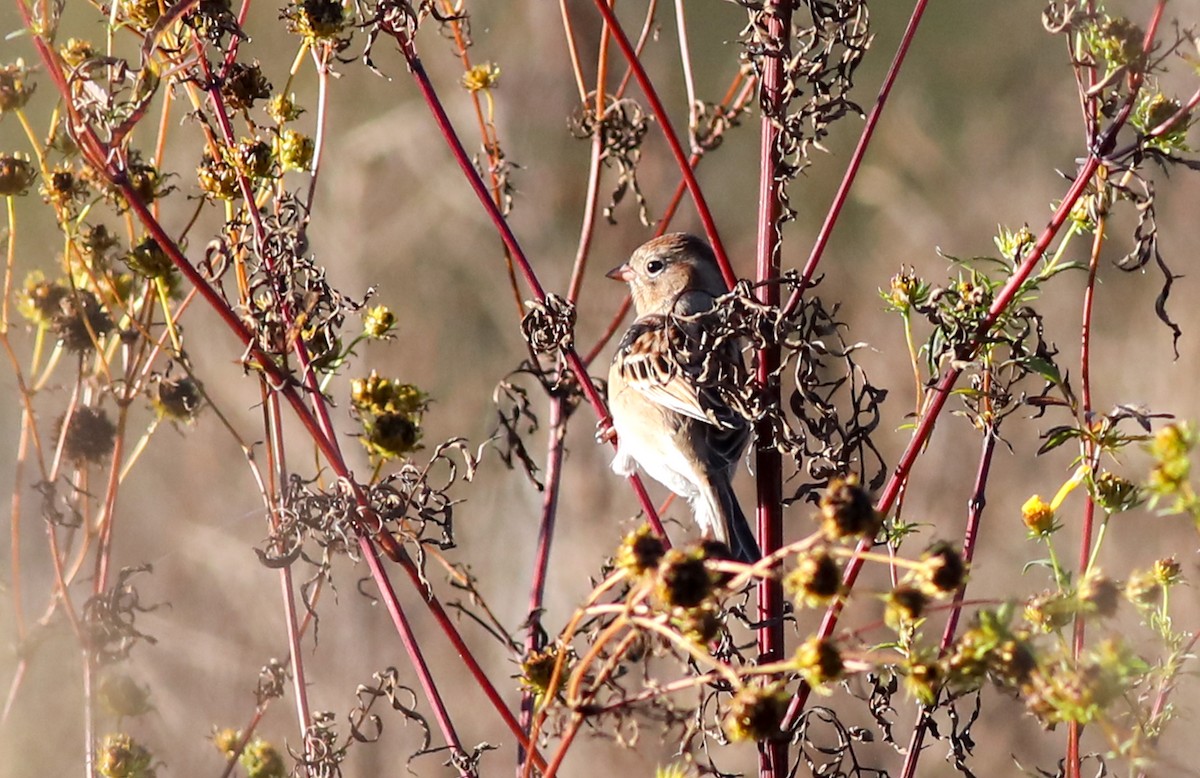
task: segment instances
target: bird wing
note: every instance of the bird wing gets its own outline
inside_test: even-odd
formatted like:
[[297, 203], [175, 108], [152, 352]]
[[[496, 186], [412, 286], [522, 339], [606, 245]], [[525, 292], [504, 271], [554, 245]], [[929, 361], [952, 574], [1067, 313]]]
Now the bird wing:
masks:
[[634, 323], [625, 334], [618, 349], [617, 368], [628, 387], [634, 389], [656, 404], [694, 419], [712, 424], [714, 419], [703, 403], [698, 388], [686, 375], [672, 355], [665, 318], [657, 315], [643, 317]]

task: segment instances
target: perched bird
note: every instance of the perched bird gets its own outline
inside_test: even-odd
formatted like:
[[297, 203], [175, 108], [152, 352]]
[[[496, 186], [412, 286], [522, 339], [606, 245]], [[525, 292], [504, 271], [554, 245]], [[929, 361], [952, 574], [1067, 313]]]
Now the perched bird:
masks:
[[749, 563], [760, 559], [760, 550], [732, 489], [732, 476], [749, 437], [749, 424], [725, 405], [712, 389], [698, 386], [693, 369], [681, 364], [671, 349], [672, 316], [686, 316], [709, 310], [717, 297], [729, 291], [707, 242], [682, 232], [655, 238], [635, 250], [629, 261], [608, 272], [608, 277], [629, 283], [637, 318], [623, 336], [610, 369], [608, 391], [613, 426], [619, 446], [611, 467], [619, 475], [628, 476], [638, 467], [688, 501], [703, 533], [727, 544], [737, 560]]

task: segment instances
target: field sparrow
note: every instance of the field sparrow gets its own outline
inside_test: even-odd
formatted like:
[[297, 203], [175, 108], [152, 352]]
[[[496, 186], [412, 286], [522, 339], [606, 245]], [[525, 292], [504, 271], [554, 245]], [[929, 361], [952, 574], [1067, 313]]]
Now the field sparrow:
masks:
[[735, 559], [749, 563], [761, 558], [758, 546], [733, 491], [731, 481], [737, 462], [749, 439], [749, 425], [720, 401], [713, 391], [698, 386], [689, 370], [678, 362], [668, 343], [674, 328], [668, 318], [695, 314], [710, 309], [715, 299], [728, 291], [709, 244], [694, 236], [677, 232], [653, 239], [635, 250], [628, 262], [608, 272], [608, 277], [629, 283], [637, 317], [620, 342], [609, 373], [608, 393], [613, 425], [619, 446], [611, 467], [617, 473], [628, 477], [638, 467], [688, 501], [703, 533], [729, 545]]

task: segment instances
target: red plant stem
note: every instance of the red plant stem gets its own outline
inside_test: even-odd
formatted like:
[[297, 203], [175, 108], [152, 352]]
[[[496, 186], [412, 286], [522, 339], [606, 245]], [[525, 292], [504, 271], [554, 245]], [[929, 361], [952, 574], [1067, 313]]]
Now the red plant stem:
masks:
[[[984, 431], [983, 443], [974, 486], [968, 509], [968, 518], [964, 536], [962, 555], [963, 561], [968, 570], [973, 559], [982, 515], [986, 504], [985, 490], [987, 485], [997, 437], [994, 427], [988, 426]], [[925, 735], [931, 722], [935, 705], [921, 708], [920, 716], [911, 736], [900, 778], [914, 778]], [[963, 582], [955, 594], [939, 647], [939, 657], [945, 656], [955, 637], [962, 610], [967, 582]]]
[[730, 289], [735, 284], [736, 277], [718, 233], [715, 221], [685, 153], [668, 115], [659, 98], [652, 82], [639, 60], [636, 50], [621, 26], [614, 13], [605, 0], [595, 0], [596, 5], [628, 63], [662, 129], [664, 137], [677, 164], [694, 202], [706, 235], [713, 249], [724, 278]]
[[929, 0], [917, 0], [902, 38], [873, 105], [868, 115], [859, 139], [847, 165], [846, 170], [802, 272], [800, 282], [793, 291], [783, 309], [785, 316], [795, 310], [809, 285], [823, 256], [825, 249], [840, 215], [897, 77], [908, 52]]
[[[541, 625], [541, 617], [550, 549], [554, 533], [562, 473], [561, 467], [564, 453], [565, 419], [563, 400], [556, 397], [551, 400], [549, 415], [549, 440], [546, 470], [546, 485], [543, 500], [541, 523], [539, 529], [527, 621], [528, 627], [525, 648], [527, 656], [544, 648], [544, 631]], [[532, 724], [535, 699], [533, 690], [526, 690], [522, 695], [521, 708], [521, 729], [528, 736]], [[522, 774], [525, 761], [525, 749], [520, 749], [518, 755], [518, 775]]]
[[[779, 306], [780, 285], [762, 282], [779, 277], [781, 260], [781, 230], [780, 219], [784, 180], [777, 174], [779, 126], [775, 120], [786, 108], [783, 95], [784, 65], [790, 52], [791, 0], [770, 0], [765, 6], [766, 49], [774, 54], [766, 57], [760, 88], [762, 111], [760, 130], [760, 181], [757, 212], [756, 267], [757, 294], [761, 302], [770, 306]], [[756, 514], [759, 545], [765, 556], [781, 548], [783, 537], [782, 478], [782, 456], [775, 444], [770, 422], [765, 420], [758, 424], [755, 455], [756, 489]], [[756, 631], [761, 664], [782, 660], [784, 649], [784, 603], [782, 582], [773, 576], [760, 579], [757, 590], [757, 617], [762, 626]], [[767, 406], [776, 407], [781, 399], [781, 387], [776, 373], [780, 364], [779, 344], [769, 344], [756, 353], [756, 378], [765, 393]], [[762, 741], [759, 746], [759, 775], [763, 778], [784, 778], [788, 773], [787, 738], [778, 737]]]
[[[400, 31], [389, 31], [396, 38], [414, 79], [455, 159], [497, 230], [535, 298], [539, 301], [546, 300], [546, 293], [501, 211], [492, 199], [453, 127], [415, 49], [415, 45]], [[599, 419], [605, 422], [609, 417], [605, 402], [588, 376], [586, 365], [572, 346], [561, 349], [564, 361], [578, 379], [580, 388]], [[668, 537], [639, 476], [633, 473], [628, 479], [652, 527], [660, 537]]]
[[451, 763], [457, 767], [458, 774], [463, 778], [476, 778], [476, 772], [463, 766], [467, 762], [454, 758], [466, 756], [435, 682], [424, 659], [420, 645], [402, 608], [376, 550], [367, 535], [359, 535], [360, 550], [380, 588], [384, 601], [398, 633], [408, 653], [420, 684], [433, 709], [435, 719], [442, 734], [452, 753]]

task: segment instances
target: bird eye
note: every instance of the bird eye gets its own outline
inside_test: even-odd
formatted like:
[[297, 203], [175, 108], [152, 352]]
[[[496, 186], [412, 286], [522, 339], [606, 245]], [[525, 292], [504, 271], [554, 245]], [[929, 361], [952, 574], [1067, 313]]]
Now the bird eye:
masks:
[[659, 274], [664, 269], [665, 263], [661, 260], [657, 259], [653, 259], [646, 263], [646, 270], [649, 275], [653, 276]]

